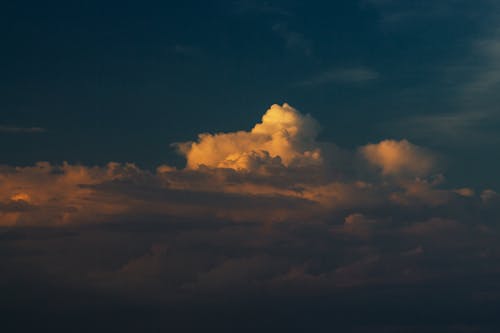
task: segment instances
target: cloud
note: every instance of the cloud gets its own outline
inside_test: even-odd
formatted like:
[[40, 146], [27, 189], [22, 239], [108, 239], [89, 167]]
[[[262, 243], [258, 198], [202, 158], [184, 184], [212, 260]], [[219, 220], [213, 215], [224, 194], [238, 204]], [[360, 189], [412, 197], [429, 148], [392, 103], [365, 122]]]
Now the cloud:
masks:
[[[482, 1], [478, 4], [451, 1], [429, 2], [416, 4], [408, 1], [366, 0], [378, 10], [385, 25], [399, 29], [403, 26], [412, 25], [416, 28], [427, 29], [429, 20], [440, 20], [447, 19], [451, 22], [466, 22], [470, 27], [467, 31], [475, 33], [460, 33], [454, 36], [447, 33], [445, 29], [438, 33], [445, 33], [456, 40], [450, 40], [450, 45], [461, 51], [443, 59], [434, 64], [420, 64], [424, 71], [431, 71], [433, 79], [426, 84], [437, 84], [442, 90], [439, 99], [432, 104], [427, 105], [431, 109], [438, 104], [444, 104], [443, 110], [437, 109], [430, 113], [409, 116], [385, 122], [383, 129], [397, 134], [443, 146], [480, 149], [488, 145], [497, 145], [500, 139], [497, 129], [500, 122], [500, 116], [497, 106], [499, 102], [497, 93], [500, 82], [500, 28], [499, 3], [494, 1]], [[415, 91], [419, 96], [426, 87], [418, 87]]]
[[187, 168], [196, 169], [202, 166], [213, 168], [228, 168], [236, 170], [259, 171], [264, 167], [283, 166], [287, 167], [297, 165], [314, 165], [322, 162], [322, 154], [315, 141], [318, 132], [319, 124], [310, 116], [301, 114], [295, 109], [286, 103], [282, 106], [274, 105], [263, 115], [261, 123], [255, 125], [250, 132], [242, 131], [233, 133], [205, 134], [199, 135], [198, 142], [187, 142], [178, 144], [179, 150], [187, 158]]
[[433, 1], [422, 1], [417, 4], [408, 0], [364, 0], [360, 2], [362, 6], [375, 9], [379, 12], [380, 18], [380, 22], [386, 27], [398, 27], [411, 25], [413, 22], [423, 20], [428, 21], [441, 20], [458, 15], [466, 17], [473, 11], [477, 11], [479, 6], [463, 7], [466, 9], [460, 9], [454, 0], [437, 2]]
[[416, 223], [408, 227], [404, 228], [404, 232], [413, 234], [418, 235], [423, 235], [441, 233], [449, 233], [461, 229], [462, 227], [460, 224], [453, 220], [437, 218], [431, 218], [430, 220]]
[[334, 233], [342, 233], [348, 235], [352, 235], [357, 237], [366, 238], [370, 237], [378, 223], [376, 220], [367, 218], [365, 215], [358, 213], [353, 213], [345, 217], [343, 225], [334, 227], [331, 231]]
[[497, 122], [493, 113], [488, 111], [467, 111], [415, 116], [388, 122], [383, 127], [384, 129], [391, 128], [398, 128], [401, 132], [416, 138], [433, 141], [439, 140], [440, 143], [446, 142], [459, 143], [462, 147], [466, 146], [475, 145], [479, 142], [486, 143], [495, 142], [499, 140], [494, 133], [490, 133], [487, 129], [493, 123]]
[[495, 94], [500, 83], [500, 27], [496, 26], [495, 29], [492, 29], [495, 33], [487, 37], [479, 38], [473, 41], [471, 47], [473, 56], [482, 59], [480, 63], [472, 67], [472, 77], [462, 85], [463, 93], [466, 98], [476, 97], [476, 98], [487, 93], [491, 93]]
[[[434, 286], [441, 291], [440, 283], [467, 281], [460, 289], [469, 292], [481, 286], [484, 275], [497, 282], [497, 263], [500, 258], [499, 195], [490, 189], [474, 191], [467, 187], [447, 187], [432, 152], [406, 141], [385, 140], [348, 151], [317, 140], [318, 121], [286, 104], [272, 106], [249, 131], [200, 135], [196, 141], [177, 144], [187, 163], [183, 169], [161, 164], [155, 171], [144, 170], [131, 163], [109, 163], [103, 166], [39, 163], [29, 167], [0, 166], [0, 271], [0, 289], [7, 290], [6, 308], [34, 299], [33, 290], [40, 288], [44, 307], [48, 290], [54, 295], [74, 295], [67, 290], [88, 295], [92, 309], [98, 297], [143, 305], [161, 304], [173, 308], [184, 308], [192, 319], [193, 304], [201, 304], [203, 311], [213, 306], [245, 313], [236, 304], [254, 302], [260, 309], [264, 304], [281, 309], [293, 297], [297, 304], [315, 304], [330, 299], [338, 301], [338, 309], [343, 309], [349, 301], [356, 310], [369, 290], [377, 290], [368, 303], [379, 302], [380, 294], [396, 288], [401, 299], [416, 299], [410, 294]], [[67, 304], [56, 298], [57, 308]], [[69, 296], [69, 304], [81, 298]]]
[[[375, 224], [361, 222], [361, 216], [370, 216], [379, 211], [409, 211], [421, 209], [455, 210], [458, 203], [465, 200], [471, 205], [478, 205], [479, 198], [470, 188], [445, 189], [434, 153], [406, 141], [386, 140], [360, 147], [353, 151], [344, 151], [332, 144], [317, 141], [319, 126], [316, 120], [286, 104], [271, 106], [252, 130], [212, 134], [200, 134], [197, 141], [175, 144], [186, 159], [186, 168], [179, 169], [166, 165], [159, 166], [155, 172], [144, 170], [131, 163], [122, 164], [111, 162], [105, 166], [57, 165], [41, 162], [29, 167], [4, 166], [0, 170], [0, 226], [103, 224], [147, 216], [154, 219], [165, 217], [190, 218], [198, 219], [202, 218], [238, 222], [272, 223], [311, 220], [326, 221], [339, 214], [346, 214], [343, 232], [367, 237]], [[482, 193], [483, 198], [493, 197], [486, 192]], [[482, 199], [485, 205], [491, 199]]]
[[427, 176], [435, 167], [436, 162], [434, 156], [429, 152], [422, 148], [412, 144], [406, 140], [397, 141], [393, 140], [385, 140], [377, 144], [368, 144], [360, 149], [361, 154], [365, 157], [368, 162], [380, 168], [384, 175], [394, 175], [407, 174], [417, 176]]
[[176, 44], [172, 47], [172, 51], [176, 54], [186, 57], [193, 57], [198, 56], [202, 53], [201, 49], [195, 46], [191, 45], [180, 44]]
[[302, 52], [305, 56], [311, 56], [313, 52], [312, 42], [306, 38], [303, 34], [289, 29], [287, 24], [282, 23], [277, 23], [272, 26], [272, 31], [278, 36], [284, 40], [287, 48], [298, 51]]
[[486, 189], [488, 190], [484, 190], [481, 194], [481, 199], [486, 202], [492, 201], [499, 198], [499, 194], [494, 191], [490, 189]]
[[239, 13], [251, 13], [253, 12], [261, 14], [282, 16], [286, 17], [293, 16], [291, 12], [286, 9], [267, 2], [264, 2], [252, 0], [241, 0], [233, 3], [235, 10]]
[[340, 68], [332, 69], [328, 71], [321, 73], [306, 80], [302, 81], [297, 84], [300, 86], [313, 86], [331, 83], [361, 83], [373, 80], [379, 78], [379, 73], [373, 70], [367, 68], [359, 67], [352, 68]]
[[134, 172], [140, 172], [133, 164], [121, 165], [114, 163], [110, 163], [104, 168], [64, 164], [60, 166], [54, 166], [47, 162], [39, 162], [35, 165], [30, 167], [3, 167], [0, 171], [0, 203], [11, 206], [30, 207], [30, 210], [0, 210], [0, 225], [59, 225], [83, 222], [96, 222], [103, 221], [105, 215], [114, 214], [126, 210], [124, 206], [110, 198], [99, 198], [97, 193], [84, 185], [93, 185], [108, 181], [117, 180], [124, 177], [131, 178]]
[[46, 128], [36, 127], [22, 127], [8, 126], [0, 125], [0, 133], [41, 133], [46, 132]]

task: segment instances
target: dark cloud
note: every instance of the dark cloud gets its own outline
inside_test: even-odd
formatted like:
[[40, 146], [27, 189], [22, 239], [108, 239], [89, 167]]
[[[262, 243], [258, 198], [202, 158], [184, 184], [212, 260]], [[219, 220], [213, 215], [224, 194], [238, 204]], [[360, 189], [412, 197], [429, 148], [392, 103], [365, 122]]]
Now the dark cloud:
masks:
[[0, 125], [0, 133], [43, 133], [47, 131], [45, 128], [37, 127], [20, 127], [10, 126]]
[[[457, 327], [487, 328], [498, 323], [493, 308], [498, 309], [500, 292], [495, 285], [500, 272], [496, 264], [500, 257], [498, 194], [491, 189], [447, 188], [434, 154], [405, 140], [385, 140], [345, 152], [332, 144], [316, 142], [317, 126], [312, 117], [303, 115], [288, 105], [276, 106], [250, 131], [201, 135], [196, 142], [184, 143], [182, 151], [188, 161], [185, 169], [162, 165], [154, 173], [132, 164], [108, 163], [106, 166], [56, 165], [44, 161], [28, 167], [5, 166], [0, 169], [0, 288], [8, 291], [0, 305], [13, 318], [26, 314], [31, 318], [44, 317], [53, 312], [75, 320], [76, 331], [90, 330], [80, 313], [101, 321], [107, 308], [133, 314], [115, 325], [122, 331], [133, 330], [139, 323], [150, 322], [154, 329], [212, 329], [222, 322], [226, 332], [248, 323], [249, 330], [330, 331], [333, 326], [347, 332], [382, 332], [427, 329], [414, 319], [416, 312], [434, 327], [453, 332]], [[44, 327], [63, 330], [73, 321], [68, 319], [42, 321]], [[115, 320], [116, 313], [107, 314], [106, 325]]]
[[297, 83], [297, 85], [302, 86], [315, 86], [332, 83], [343, 84], [352, 84], [361, 83], [378, 79], [380, 74], [372, 69], [360, 67], [355, 67], [351, 68], [337, 68], [328, 70], [303, 81]]

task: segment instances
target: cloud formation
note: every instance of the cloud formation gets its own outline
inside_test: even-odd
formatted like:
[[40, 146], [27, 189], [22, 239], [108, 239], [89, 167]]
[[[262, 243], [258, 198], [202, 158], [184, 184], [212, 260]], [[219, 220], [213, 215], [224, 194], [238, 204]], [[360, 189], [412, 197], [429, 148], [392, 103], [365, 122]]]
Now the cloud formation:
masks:
[[[43, 161], [28, 167], [4, 166], [0, 169], [0, 289], [12, 292], [3, 298], [9, 309], [39, 290], [45, 310], [48, 290], [55, 290], [54, 294], [70, 296], [69, 305], [82, 296], [71, 297], [76, 292], [91, 296], [92, 310], [98, 296], [105, 302], [117, 299], [120, 305], [127, 299], [133, 304], [165, 304], [177, 309], [184, 306], [191, 319], [194, 304], [214, 305], [244, 313], [237, 305], [254, 300], [260, 309], [264, 303], [274, 308], [290, 304], [290, 297], [305, 297], [309, 312], [312, 298], [325, 301], [333, 297], [344, 318], [347, 301], [358, 311], [360, 303], [373, 304], [379, 300], [380, 290], [393, 292], [406, 302], [420, 286], [442, 289], [441, 282], [460, 281], [463, 301], [499, 298], [486, 283], [487, 293], [481, 293], [485, 275], [497, 284], [497, 263], [500, 258], [499, 195], [491, 189], [448, 188], [433, 153], [408, 141], [387, 140], [362, 146], [350, 151], [316, 140], [319, 128], [316, 120], [286, 104], [272, 106], [250, 131], [200, 135], [197, 141], [178, 144], [187, 166], [181, 169], [162, 164], [153, 172], [142, 169], [131, 163], [109, 163], [105, 166], [55, 165]], [[56, 311], [64, 312], [57, 297]], [[367, 296], [368, 290], [376, 290], [376, 296]], [[449, 290], [456, 300], [456, 289]]]
[[337, 68], [326, 71], [301, 82], [298, 83], [298, 85], [303, 86], [315, 86], [323, 84], [332, 83], [361, 83], [377, 79], [379, 77], [379, 73], [371, 69], [362, 67], [354, 67], [350, 68]]
[[[475, 204], [479, 197], [470, 188], [446, 189], [433, 153], [406, 140], [387, 140], [363, 146], [354, 151], [343, 151], [334, 145], [316, 141], [320, 125], [309, 115], [304, 115], [286, 103], [271, 106], [263, 116], [261, 121], [250, 130], [230, 133], [200, 134], [197, 141], [176, 144], [186, 160], [186, 167], [180, 170], [167, 165], [158, 166], [156, 173], [141, 169], [133, 164], [110, 163], [103, 167], [91, 167], [65, 164], [58, 166], [42, 161], [31, 167], [16, 167], [4, 166], [0, 171], [0, 225], [61, 225], [103, 223], [136, 216], [172, 216], [194, 218], [206, 217], [234, 221], [277, 222], [316, 219], [326, 221], [338, 214], [346, 214], [345, 231], [366, 233], [368, 224], [359, 222], [359, 217], [381, 209], [410, 210], [425, 207], [432, 208], [451, 209], [462, 200]], [[482, 191], [483, 202], [490, 201], [492, 190]]]
[[46, 128], [36, 127], [22, 127], [10, 126], [0, 125], [0, 133], [41, 133], [46, 132]]
[[286, 103], [282, 106], [274, 105], [262, 116], [262, 122], [255, 125], [250, 132], [240, 131], [232, 133], [206, 134], [200, 134], [197, 142], [187, 142], [178, 144], [181, 153], [186, 157], [188, 169], [197, 169], [201, 166], [213, 168], [227, 168], [236, 170], [259, 171], [262, 167], [283, 166], [287, 167], [294, 166], [316, 165], [322, 162], [322, 154], [315, 141], [319, 127], [318, 123], [309, 115], [303, 115]]
[[412, 144], [406, 140], [399, 141], [391, 140], [385, 140], [377, 144], [368, 144], [360, 149], [363, 156], [372, 164], [380, 168], [384, 175], [399, 174], [408, 174], [416, 176], [426, 176], [435, 166], [435, 158], [427, 151], [422, 148]]
[[140, 172], [134, 165], [130, 164], [121, 165], [116, 163], [110, 163], [105, 167], [89, 167], [78, 165], [70, 165], [66, 163], [60, 166], [54, 166], [47, 162], [39, 162], [35, 165], [28, 167], [11, 167], [5, 166], [0, 169], [0, 182], [1, 186], [0, 193], [0, 225], [65, 225], [63, 224], [103, 221], [106, 214], [117, 214], [124, 211], [125, 207], [112, 198], [102, 198], [88, 186], [99, 184], [108, 181], [116, 181], [123, 178], [132, 178], [135, 171]]
[[311, 41], [305, 38], [304, 34], [289, 29], [288, 25], [284, 23], [277, 23], [272, 26], [272, 31], [279, 37], [283, 39], [285, 43], [287, 48], [293, 50], [301, 52], [306, 56], [311, 56], [313, 52], [313, 49]]

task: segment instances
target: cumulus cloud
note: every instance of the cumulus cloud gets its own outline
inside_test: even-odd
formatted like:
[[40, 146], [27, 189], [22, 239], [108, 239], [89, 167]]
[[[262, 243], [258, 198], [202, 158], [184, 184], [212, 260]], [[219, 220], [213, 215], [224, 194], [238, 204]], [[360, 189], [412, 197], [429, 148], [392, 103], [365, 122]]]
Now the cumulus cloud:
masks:
[[262, 122], [255, 125], [251, 131], [240, 131], [232, 133], [206, 134], [200, 134], [197, 142], [185, 142], [178, 145], [180, 150], [187, 160], [187, 168], [194, 169], [204, 166], [215, 168], [228, 168], [238, 170], [258, 171], [264, 166], [270, 167], [274, 166], [313, 165], [322, 162], [322, 154], [315, 142], [319, 127], [317, 122], [309, 115], [303, 115], [286, 103], [282, 106], [274, 105], [262, 116]]
[[[464, 200], [476, 205], [477, 196], [470, 188], [450, 189], [443, 188], [443, 177], [435, 173], [437, 166], [435, 157], [430, 151], [406, 141], [385, 140], [379, 143], [365, 145], [354, 151], [343, 151], [332, 144], [317, 141], [319, 126], [316, 120], [286, 104], [271, 106], [251, 130], [228, 133], [200, 134], [197, 141], [177, 143], [179, 150], [187, 160], [183, 170], [163, 164], [154, 172], [143, 170], [132, 164], [110, 163], [106, 166], [58, 165], [40, 162], [30, 167], [3, 166], [0, 171], [0, 225], [66, 225], [110, 222], [135, 216], [206, 218], [234, 221], [275, 222], [315, 220], [326, 221], [343, 212], [347, 214], [341, 232], [367, 238], [376, 224], [367, 222], [374, 211], [386, 209], [391, 211], [430, 208], [451, 207]], [[486, 205], [494, 195], [485, 190], [481, 202]]]
[[376, 144], [368, 144], [360, 149], [361, 153], [366, 159], [370, 163], [380, 168], [384, 175], [396, 175], [407, 174], [417, 176], [426, 176], [432, 171], [435, 166], [435, 158], [426, 150], [411, 143], [406, 140], [399, 141], [391, 140], [385, 140]]

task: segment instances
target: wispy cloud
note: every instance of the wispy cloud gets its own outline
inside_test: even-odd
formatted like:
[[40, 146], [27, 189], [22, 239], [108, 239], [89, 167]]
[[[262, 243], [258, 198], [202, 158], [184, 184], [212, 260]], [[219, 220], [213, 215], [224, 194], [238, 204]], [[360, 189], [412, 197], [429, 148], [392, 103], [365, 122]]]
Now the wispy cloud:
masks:
[[438, 2], [418, 2], [386, 0], [366, 0], [365, 2], [380, 12], [382, 26], [396, 28], [410, 24], [424, 28], [429, 20], [441, 20], [447, 17], [455, 22], [465, 22], [475, 29], [475, 34], [460, 34], [455, 42], [460, 50], [447, 58], [440, 59], [435, 63], [417, 63], [416, 66], [426, 66], [434, 75], [429, 77], [429, 83], [440, 83], [442, 90], [439, 102], [446, 107], [431, 114], [411, 115], [386, 122], [381, 126], [386, 130], [435, 143], [450, 145], [467, 145], [471, 146], [499, 142], [500, 137], [496, 128], [500, 122], [500, 114], [497, 106], [500, 101], [497, 92], [500, 86], [500, 12], [500, 7], [497, 1], [484, 0], [477, 3], [458, 2], [450, 0]]
[[272, 30], [274, 33], [284, 40], [287, 48], [294, 50], [299, 51], [303, 53], [307, 56], [311, 56], [313, 52], [312, 42], [306, 38], [303, 34], [293, 30], [289, 29], [288, 25], [283, 23], [277, 23], [273, 25]]
[[43, 133], [47, 131], [45, 128], [37, 127], [22, 127], [10, 126], [0, 125], [0, 133]]
[[238, 13], [257, 13], [270, 15], [285, 16], [293, 16], [293, 14], [285, 8], [266, 2], [250, 0], [242, 0], [234, 2], [234, 6]]
[[[360, 3], [366, 7], [374, 8], [380, 13], [380, 21], [385, 27], [411, 24], [416, 21], [427, 20], [436, 20], [452, 16], [463, 15], [465, 16], [472, 15], [475, 8], [471, 7], [466, 7], [465, 11], [460, 8], [465, 6], [457, 6], [456, 1], [424, 1], [416, 2], [408, 0], [365, 0]], [[479, 11], [479, 6], [476, 6]]]
[[475, 58], [480, 59], [482, 61], [471, 69], [473, 69], [472, 78], [462, 84], [466, 96], [489, 92], [500, 84], [500, 30], [496, 33], [488, 38], [479, 39], [473, 42], [471, 47]]
[[172, 50], [175, 54], [187, 57], [194, 57], [201, 54], [202, 50], [196, 46], [183, 44], [175, 44], [172, 48]]
[[325, 84], [330, 83], [360, 83], [373, 80], [379, 78], [379, 73], [373, 70], [367, 68], [361, 67], [355, 67], [351, 68], [339, 68], [331, 69], [313, 76], [306, 80], [300, 82], [296, 85], [303, 86], [313, 86]]
[[446, 144], [475, 145], [480, 143], [491, 142], [498, 142], [498, 136], [492, 131], [487, 129], [493, 124], [498, 124], [499, 121], [493, 112], [479, 111], [465, 111], [461, 112], [454, 112], [424, 115], [408, 117], [387, 122], [380, 127], [384, 130], [390, 129], [398, 134], [407, 136], [418, 139]]

